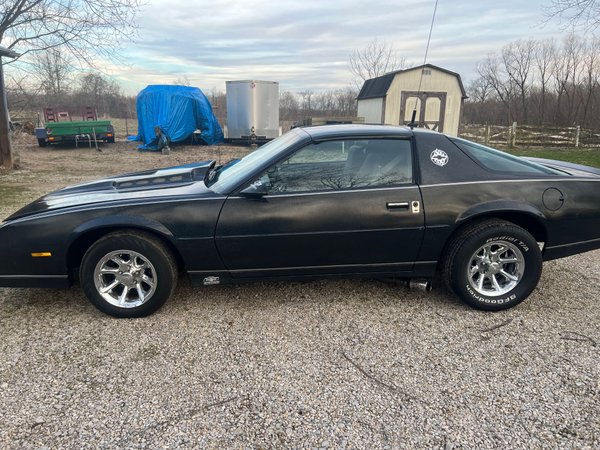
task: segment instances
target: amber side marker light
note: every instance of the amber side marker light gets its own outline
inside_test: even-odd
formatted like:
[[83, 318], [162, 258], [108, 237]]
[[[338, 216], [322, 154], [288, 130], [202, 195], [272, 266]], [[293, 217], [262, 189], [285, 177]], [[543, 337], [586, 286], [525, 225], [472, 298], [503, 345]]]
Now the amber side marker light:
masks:
[[52, 256], [51, 252], [35, 252], [31, 253], [31, 256], [35, 258], [36, 257], [50, 257]]

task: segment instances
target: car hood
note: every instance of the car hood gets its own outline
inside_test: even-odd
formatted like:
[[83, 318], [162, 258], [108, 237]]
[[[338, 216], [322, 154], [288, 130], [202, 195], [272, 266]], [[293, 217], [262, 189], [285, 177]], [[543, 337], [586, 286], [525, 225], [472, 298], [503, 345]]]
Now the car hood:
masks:
[[542, 158], [530, 157], [521, 157], [524, 159], [544, 166], [564, 172], [574, 176], [583, 177], [600, 177], [600, 169], [593, 167], [562, 161]]
[[96, 204], [106, 202], [147, 198], [153, 198], [194, 194], [199, 195], [212, 193], [204, 183], [204, 177], [207, 171], [215, 165], [215, 161], [210, 160], [191, 164], [124, 174], [66, 187], [46, 195], [26, 206], [5, 219], [7, 221], [39, 213], [65, 208]]

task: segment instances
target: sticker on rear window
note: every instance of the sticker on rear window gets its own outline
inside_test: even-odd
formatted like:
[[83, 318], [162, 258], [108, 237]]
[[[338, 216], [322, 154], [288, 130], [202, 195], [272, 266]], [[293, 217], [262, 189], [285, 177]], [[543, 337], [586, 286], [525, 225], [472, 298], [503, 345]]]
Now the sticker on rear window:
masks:
[[431, 161], [435, 164], [441, 167], [445, 166], [448, 162], [449, 158], [446, 152], [442, 150], [436, 148], [431, 154], [430, 157]]

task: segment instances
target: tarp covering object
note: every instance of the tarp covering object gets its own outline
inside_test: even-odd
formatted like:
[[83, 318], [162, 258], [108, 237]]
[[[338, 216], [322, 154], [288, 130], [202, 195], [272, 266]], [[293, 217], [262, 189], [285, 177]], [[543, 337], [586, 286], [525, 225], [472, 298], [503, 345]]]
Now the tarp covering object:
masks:
[[196, 130], [201, 130], [200, 138], [207, 144], [212, 145], [223, 142], [224, 138], [222, 130], [212, 111], [212, 108], [207, 98], [199, 88], [194, 87], [171, 85], [149, 85], [138, 94], [136, 104], [138, 120], [138, 136], [129, 139], [140, 141], [144, 143], [140, 148], [151, 147], [156, 139], [154, 127], [159, 126], [172, 142], [181, 142], [189, 139]]

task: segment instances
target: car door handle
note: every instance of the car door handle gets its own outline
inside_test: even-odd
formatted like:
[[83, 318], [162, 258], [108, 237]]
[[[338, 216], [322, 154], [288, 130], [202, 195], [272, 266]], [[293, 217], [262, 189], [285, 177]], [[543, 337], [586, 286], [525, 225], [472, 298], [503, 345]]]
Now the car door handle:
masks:
[[408, 210], [409, 208], [409, 202], [387, 202], [386, 205], [388, 210]]

